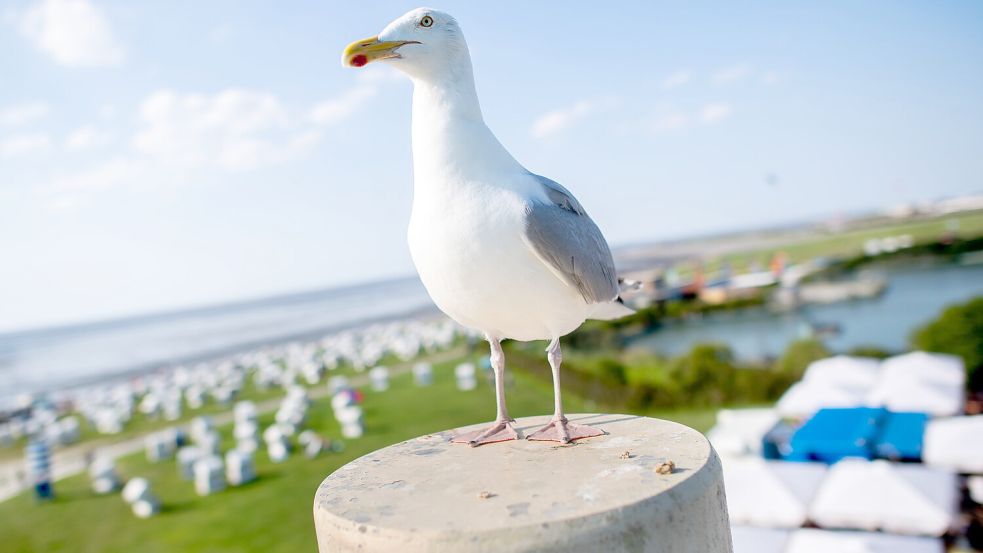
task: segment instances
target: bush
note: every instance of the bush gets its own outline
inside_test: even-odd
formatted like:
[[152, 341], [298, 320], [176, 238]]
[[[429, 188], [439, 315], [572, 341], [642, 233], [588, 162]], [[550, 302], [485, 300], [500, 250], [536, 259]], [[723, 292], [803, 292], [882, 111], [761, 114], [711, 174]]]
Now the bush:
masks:
[[945, 308], [937, 319], [916, 330], [912, 335], [911, 344], [917, 349], [933, 352], [952, 354], [962, 357], [967, 370], [967, 375], [970, 381], [983, 363], [983, 297], [978, 297], [963, 304], [955, 305]]
[[674, 360], [670, 367], [670, 379], [682, 393], [681, 401], [694, 405], [719, 405], [726, 401], [732, 399], [736, 369], [731, 350], [726, 345], [716, 344], [696, 344], [687, 354]]
[[[615, 350], [597, 352], [588, 358], [572, 356], [563, 362], [563, 387], [610, 409], [628, 409], [631, 413], [655, 408], [662, 409], [702, 407], [773, 402], [792, 384], [798, 380], [809, 362], [829, 356], [828, 350], [818, 341], [805, 340], [792, 343], [778, 362], [771, 366], [743, 365], [736, 361], [729, 347], [719, 344], [697, 344], [687, 353], [668, 361], [651, 353], [636, 350], [628, 354]], [[539, 353], [527, 351], [510, 342], [507, 356], [511, 368], [524, 371], [549, 383], [552, 376], [548, 365]]]
[[776, 361], [775, 368], [776, 372], [783, 374], [798, 380], [802, 375], [809, 364], [813, 362], [831, 356], [830, 352], [821, 341], [814, 339], [802, 339], [791, 343], [781, 357]]
[[894, 354], [877, 346], [861, 345], [850, 349], [847, 353], [847, 355], [864, 357], [869, 357], [879, 359], [884, 359]]
[[599, 362], [598, 367], [602, 378], [608, 382], [618, 385], [626, 385], [628, 381], [626, 369], [623, 363], [616, 359], [605, 357]]

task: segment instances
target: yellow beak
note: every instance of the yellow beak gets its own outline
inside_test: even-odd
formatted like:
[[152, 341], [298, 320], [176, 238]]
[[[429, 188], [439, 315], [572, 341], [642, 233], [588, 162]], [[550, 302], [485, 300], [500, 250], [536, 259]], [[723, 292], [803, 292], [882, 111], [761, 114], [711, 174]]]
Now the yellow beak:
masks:
[[361, 67], [373, 61], [381, 59], [398, 58], [399, 54], [395, 51], [401, 46], [412, 43], [420, 43], [416, 41], [380, 41], [377, 36], [356, 41], [347, 46], [344, 51], [342, 57], [342, 65], [349, 67]]

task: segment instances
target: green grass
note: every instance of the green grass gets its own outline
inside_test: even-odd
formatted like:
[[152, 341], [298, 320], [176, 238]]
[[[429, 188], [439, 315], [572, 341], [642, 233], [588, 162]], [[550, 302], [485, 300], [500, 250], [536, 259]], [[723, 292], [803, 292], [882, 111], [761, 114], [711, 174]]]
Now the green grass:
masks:
[[[492, 419], [494, 414], [494, 395], [487, 379], [482, 379], [478, 389], [467, 393], [455, 390], [452, 362], [435, 365], [433, 386], [416, 388], [409, 373], [392, 378], [391, 389], [381, 394], [366, 390], [364, 408], [367, 433], [362, 439], [346, 441], [346, 449], [340, 453], [327, 453], [312, 461], [296, 454], [283, 464], [271, 464], [262, 450], [256, 454], [258, 481], [208, 497], [197, 497], [191, 483], [179, 479], [174, 461], [150, 465], [141, 454], [127, 457], [117, 463], [122, 477], [146, 476], [164, 505], [161, 515], [144, 521], [133, 516], [118, 494], [97, 497], [90, 492], [87, 474], [56, 482], [57, 500], [39, 505], [26, 493], [0, 504], [0, 530], [4, 551], [140, 552], [316, 551], [311, 511], [314, 493], [322, 479], [346, 462], [378, 448], [419, 435]], [[549, 384], [518, 372], [510, 372], [508, 399], [511, 414], [518, 417], [551, 412], [553, 394]], [[307, 426], [332, 439], [341, 433], [331, 413], [328, 399], [313, 401]], [[647, 414], [678, 421], [704, 431], [713, 423], [713, 410], [689, 410], [676, 412], [652, 412]], [[598, 408], [589, 402], [565, 393], [565, 404], [568, 412], [589, 411]], [[226, 448], [231, 445], [229, 428], [222, 428]], [[263, 425], [270, 423], [272, 414], [260, 418]]]
[[[91, 448], [124, 440], [165, 428], [186, 423], [195, 417], [203, 415], [211, 415], [229, 410], [232, 406], [222, 405], [209, 398], [200, 409], [194, 410], [189, 409], [185, 406], [179, 419], [172, 421], [166, 420], [159, 416], [148, 416], [136, 411], [129, 423], [117, 434], [100, 434], [80, 415], [74, 415], [80, 420], [80, 437], [78, 441], [65, 447], [84, 446]], [[247, 382], [236, 400], [250, 400], [258, 402], [277, 397], [282, 395], [282, 391], [274, 390], [260, 390], [254, 387], [252, 382]], [[23, 457], [27, 442], [27, 438], [21, 438], [9, 447], [0, 448], [0, 461]]]
[[[80, 440], [66, 447], [84, 446], [89, 449], [103, 446], [172, 426], [186, 424], [196, 417], [215, 414], [230, 410], [231, 405], [222, 405], [207, 395], [205, 401], [201, 408], [193, 410], [184, 405], [181, 417], [174, 421], [165, 420], [160, 415], [148, 416], [137, 411], [119, 434], [100, 434], [81, 415], [76, 415], [80, 421]], [[251, 379], [247, 379], [235, 401], [249, 400], [257, 403], [283, 396], [282, 389], [258, 389]], [[339, 375], [351, 378], [366, 372], [356, 370], [351, 364], [343, 363], [327, 374], [321, 383], [311, 387], [302, 377], [296, 383], [308, 389], [318, 386], [326, 386], [327, 379]], [[8, 447], [0, 447], [0, 462], [23, 457], [27, 442], [27, 438], [21, 438]], [[451, 348], [433, 353], [420, 356], [418, 361], [423, 361], [449, 353], [465, 351], [463, 346], [458, 340]], [[390, 353], [378, 364], [392, 367], [407, 364]]]
[[880, 223], [869, 227], [853, 229], [838, 233], [832, 233], [775, 247], [736, 253], [713, 261], [709, 266], [711, 270], [724, 260], [737, 270], [745, 270], [754, 260], [766, 267], [770, 259], [778, 252], [784, 252], [791, 262], [800, 262], [819, 257], [852, 257], [862, 253], [864, 244], [868, 239], [911, 234], [915, 245], [939, 240], [949, 229], [948, 225], [957, 223], [958, 227], [953, 231], [958, 237], [971, 238], [983, 235], [983, 211], [975, 211], [965, 213], [928, 219], [890, 223]]

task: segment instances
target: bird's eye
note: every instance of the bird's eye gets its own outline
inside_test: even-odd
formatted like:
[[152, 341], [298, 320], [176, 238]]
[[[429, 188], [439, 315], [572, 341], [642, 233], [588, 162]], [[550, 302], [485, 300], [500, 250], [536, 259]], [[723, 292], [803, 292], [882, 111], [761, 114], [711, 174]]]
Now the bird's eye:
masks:
[[432, 26], [434, 21], [432, 17], [428, 15], [425, 15], [420, 21], [420, 25], [423, 27], [428, 27], [428, 28]]

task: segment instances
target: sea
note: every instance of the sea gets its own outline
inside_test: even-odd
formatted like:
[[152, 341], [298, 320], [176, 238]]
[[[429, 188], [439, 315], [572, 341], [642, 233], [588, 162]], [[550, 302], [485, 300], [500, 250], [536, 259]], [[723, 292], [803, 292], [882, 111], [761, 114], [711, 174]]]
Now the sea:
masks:
[[419, 278], [413, 277], [368, 284], [293, 294], [212, 306], [66, 326], [12, 332], [0, 334], [0, 408], [10, 408], [21, 395], [43, 393], [91, 384], [153, 370], [222, 356], [261, 346], [303, 339], [316, 339], [332, 331], [389, 320], [437, 313]]

